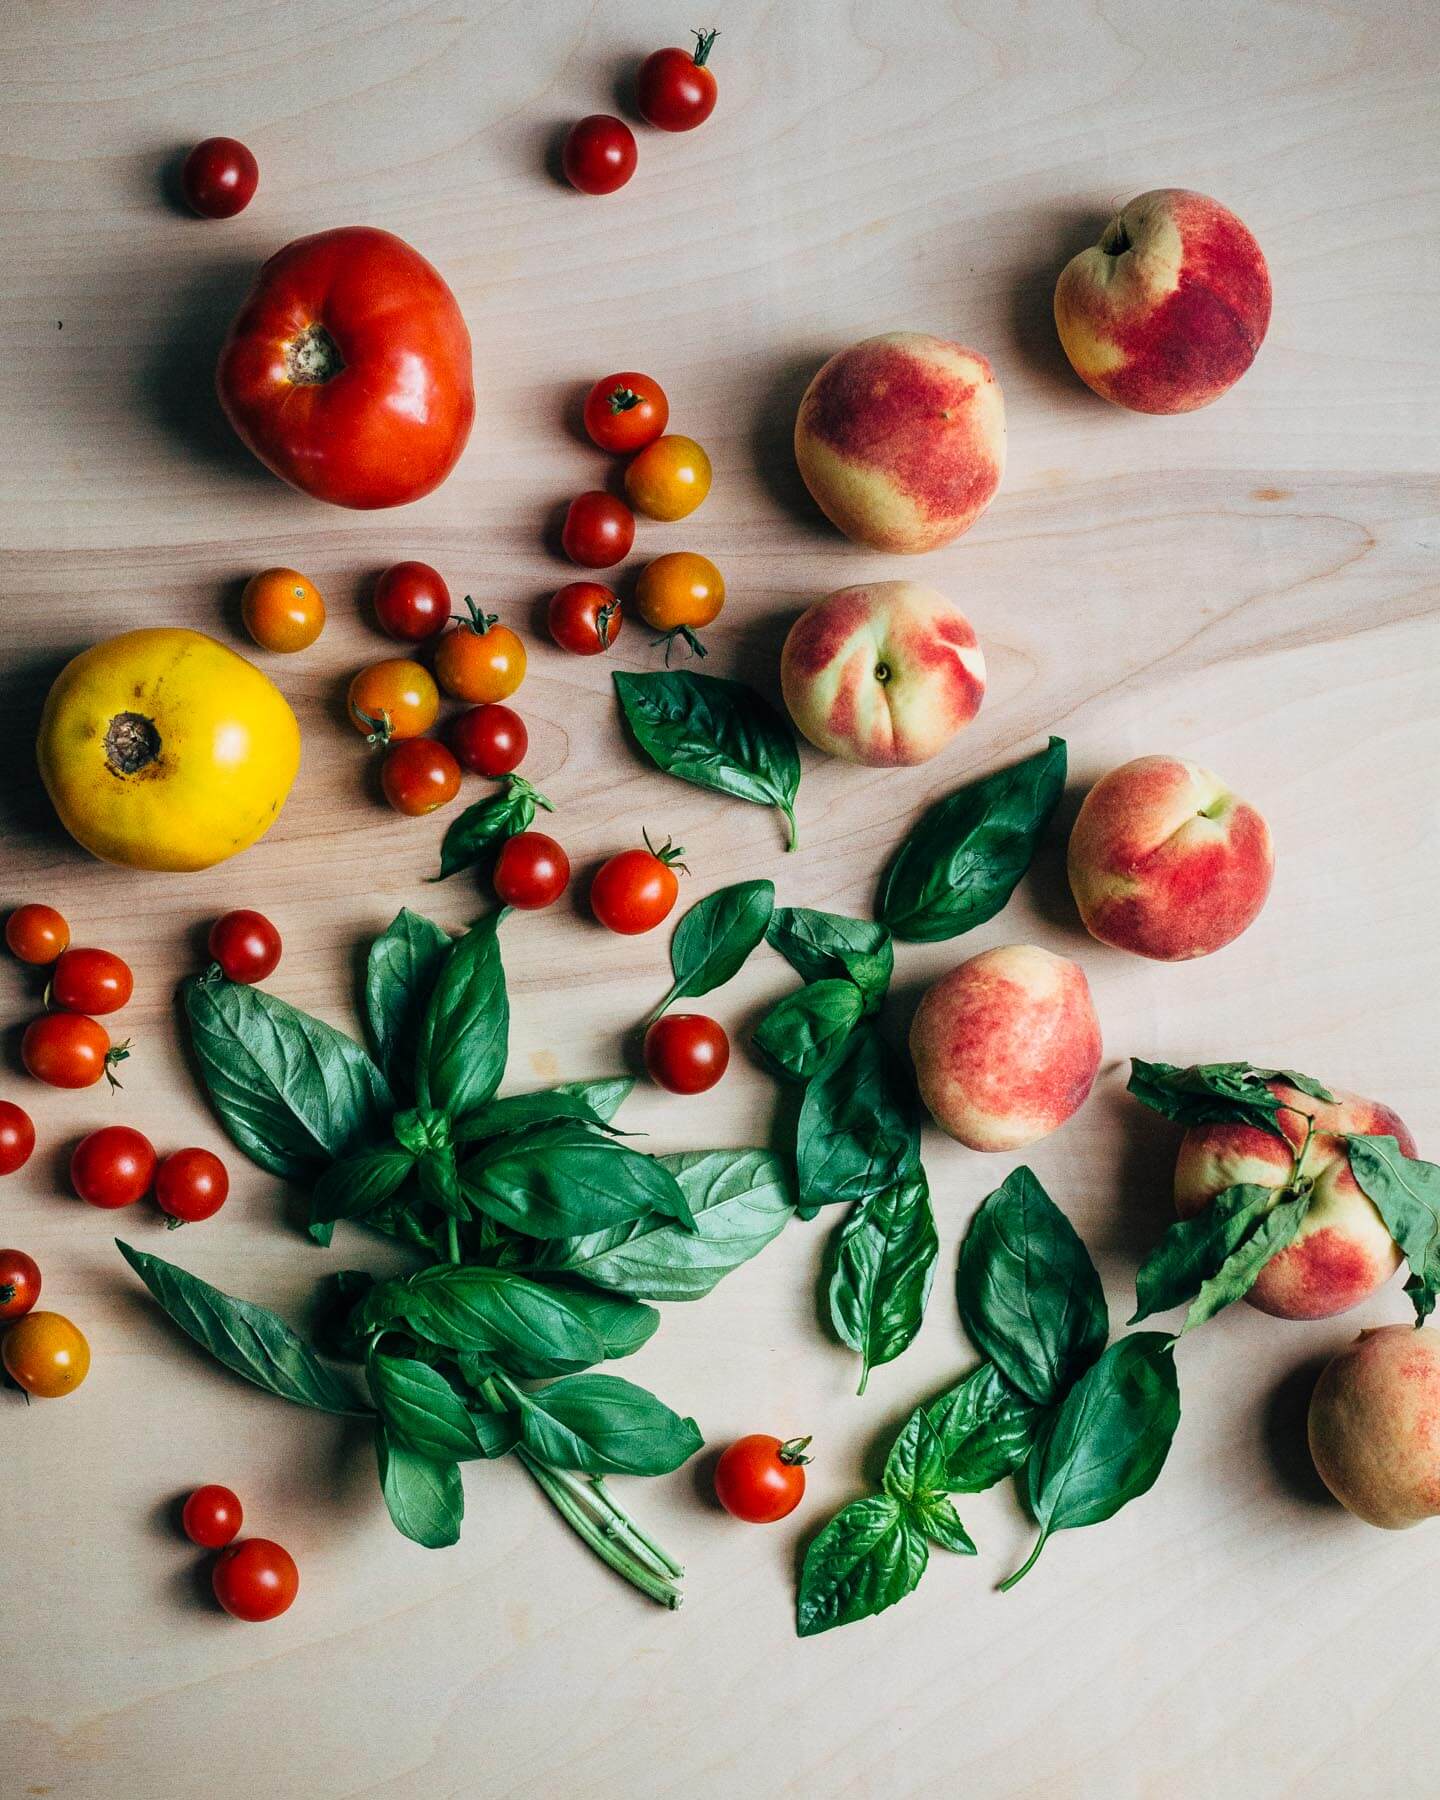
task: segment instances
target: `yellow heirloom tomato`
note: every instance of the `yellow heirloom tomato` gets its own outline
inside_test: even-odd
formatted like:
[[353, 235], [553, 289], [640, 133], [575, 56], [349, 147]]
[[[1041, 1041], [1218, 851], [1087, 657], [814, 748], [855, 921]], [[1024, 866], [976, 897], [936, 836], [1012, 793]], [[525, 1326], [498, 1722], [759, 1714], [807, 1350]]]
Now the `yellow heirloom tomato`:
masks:
[[46, 698], [36, 748], [41, 775], [63, 825], [87, 850], [108, 861], [151, 870], [196, 870], [214, 865], [255, 843], [277, 818], [299, 768], [299, 728], [287, 701], [271, 681], [243, 657], [205, 634], [175, 628], [135, 630], [104, 641], [77, 655], [60, 674]]

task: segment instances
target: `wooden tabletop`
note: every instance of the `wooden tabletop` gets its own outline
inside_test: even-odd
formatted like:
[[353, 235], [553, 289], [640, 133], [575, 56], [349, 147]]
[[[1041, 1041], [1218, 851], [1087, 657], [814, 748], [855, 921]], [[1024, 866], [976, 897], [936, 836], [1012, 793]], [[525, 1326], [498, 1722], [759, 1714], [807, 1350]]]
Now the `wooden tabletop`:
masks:
[[[721, 0], [706, 21], [654, 0], [215, 6], [14, 0], [0, 42], [0, 544], [1, 905], [44, 898], [136, 968], [124, 1095], [44, 1092], [20, 1072], [16, 1044], [37, 984], [3, 964], [4, 1092], [34, 1111], [42, 1149], [0, 1192], [0, 1238], [40, 1259], [47, 1301], [84, 1326], [96, 1359], [87, 1387], [63, 1406], [0, 1396], [0, 1793], [84, 1800], [439, 1800], [443, 1796], [1081, 1796], [1088, 1800], [1295, 1795], [1331, 1800], [1422, 1791], [1440, 1751], [1440, 1526], [1391, 1535], [1357, 1524], [1317, 1487], [1302, 1430], [1314, 1369], [1365, 1325], [1408, 1315], [1398, 1282], [1351, 1316], [1297, 1326], [1237, 1306], [1179, 1351], [1184, 1420], [1159, 1486], [1107, 1526], [1058, 1539], [1020, 1590], [995, 1593], [1030, 1534], [1008, 1486], [963, 1503], [980, 1558], [936, 1562], [917, 1593], [883, 1618], [803, 1643], [793, 1636], [794, 1570], [807, 1536], [862, 1484], [909, 1406], [970, 1364], [948, 1274], [967, 1218], [1015, 1159], [977, 1156], [926, 1132], [944, 1259], [922, 1338], [855, 1399], [855, 1364], [818, 1323], [815, 1285], [830, 1222], [798, 1225], [700, 1304], [674, 1307], [632, 1369], [721, 1444], [746, 1429], [815, 1434], [806, 1508], [770, 1530], [734, 1526], [709, 1498], [710, 1452], [672, 1479], [616, 1485], [690, 1570], [685, 1610], [666, 1615], [596, 1565], [510, 1466], [470, 1466], [462, 1544], [431, 1553], [400, 1539], [384, 1514], [366, 1434], [262, 1395], [207, 1362], [162, 1321], [63, 1175], [73, 1140], [109, 1119], [227, 1150], [236, 1192], [221, 1218], [168, 1239], [147, 1205], [119, 1220], [125, 1236], [299, 1319], [316, 1278], [342, 1263], [386, 1267], [387, 1246], [343, 1228], [329, 1254], [298, 1236], [288, 1196], [226, 1145], [183, 1064], [171, 1004], [217, 911], [258, 905], [285, 934], [274, 991], [351, 1027], [356, 948], [407, 902], [456, 927], [482, 908], [471, 878], [427, 888], [444, 822], [390, 815], [338, 706], [349, 672], [384, 651], [363, 603], [375, 570], [417, 556], [530, 632], [530, 772], [581, 875], [647, 827], [685, 842], [692, 897], [739, 876], [774, 876], [784, 900], [866, 912], [883, 858], [926, 800], [1058, 733], [1070, 742], [1072, 786], [1054, 838], [1004, 914], [962, 942], [901, 949], [888, 1023], [899, 1036], [924, 985], [976, 948], [1032, 940], [1083, 960], [1105, 1029], [1106, 1069], [1084, 1111], [1027, 1158], [1091, 1245], [1122, 1318], [1138, 1260], [1166, 1224], [1174, 1133], [1123, 1096], [1128, 1055], [1286, 1062], [1392, 1103], [1433, 1156], [1440, 1143], [1436, 809], [1437, 37], [1423, 7], [1396, 0], [1320, 5]], [[861, 771], [805, 752], [795, 856], [771, 815], [663, 779], [621, 741], [608, 676], [656, 663], [638, 629], [604, 662], [565, 658], [536, 630], [543, 597], [568, 575], [547, 544], [558, 505], [608, 472], [575, 431], [576, 395], [610, 367], [649, 369], [716, 464], [714, 495], [687, 527], [642, 526], [635, 558], [691, 546], [719, 561], [731, 591], [706, 667], [775, 690], [778, 645], [800, 606], [847, 581], [913, 574], [951, 593], [978, 626], [993, 684], [977, 724], [940, 760], [911, 772]], [[191, 625], [239, 646], [238, 585], [275, 562], [303, 568], [326, 593], [331, 623], [308, 654], [259, 658], [301, 716], [304, 769], [281, 823], [249, 854], [199, 876], [132, 874], [91, 861], [60, 832], [31, 773], [30, 744], [46, 684], [73, 651], [124, 626]], [[455, 476], [413, 509], [362, 517], [309, 502], [273, 481], [230, 437], [209, 395], [217, 339], [264, 256], [297, 234], [358, 221], [396, 230], [445, 272], [472, 326], [481, 416]], [[824, 356], [864, 334], [901, 327], [954, 336], [991, 357], [1009, 405], [1010, 467], [995, 505], [954, 547], [903, 564], [848, 545], [809, 506], [788, 449], [796, 399]], [[1212, 409], [1164, 420], [1110, 409], [1071, 376], [1049, 321], [1054, 275], [1117, 201], [1172, 182], [1220, 197], [1256, 231], [1275, 280], [1274, 324], [1253, 371]], [[1165, 968], [1090, 943], [1063, 886], [1063, 828], [1088, 783], [1120, 759], [1161, 749], [1214, 766], [1270, 817], [1279, 856], [1273, 899], [1252, 931], [1214, 959]], [[608, 937], [576, 901], [507, 926], [516, 1086], [622, 1069], [637, 1019], [665, 986], [666, 936]], [[694, 135], [640, 134], [640, 172], [619, 196], [583, 200], [553, 177], [558, 128], [614, 101], [640, 54], [714, 22], [720, 108]], [[206, 1479], [239, 1489], [252, 1526], [293, 1549], [304, 1583], [292, 1613], [262, 1630], [226, 1621], [172, 1520], [175, 1496]], [[775, 1089], [743, 1054], [714, 1095], [688, 1103], [641, 1089], [627, 1119], [658, 1149], [768, 1141]], [[178, 149], [217, 131], [245, 139], [263, 171], [256, 202], [226, 225], [184, 217], [166, 197]], [[791, 979], [768, 952], [715, 1000], [737, 1039]]]

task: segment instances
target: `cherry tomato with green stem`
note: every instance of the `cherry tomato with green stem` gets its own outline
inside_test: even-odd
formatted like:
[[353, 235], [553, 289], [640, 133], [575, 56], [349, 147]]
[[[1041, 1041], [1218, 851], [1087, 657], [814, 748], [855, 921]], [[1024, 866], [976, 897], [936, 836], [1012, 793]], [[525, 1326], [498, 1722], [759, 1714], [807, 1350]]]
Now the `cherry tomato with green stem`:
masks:
[[252, 984], [267, 978], [278, 965], [283, 950], [279, 932], [265, 916], [253, 910], [241, 908], [228, 912], [215, 921], [209, 932], [208, 952], [228, 979], [243, 984]]
[[48, 905], [30, 903], [17, 908], [8, 916], [5, 929], [6, 943], [12, 954], [25, 963], [42, 966], [54, 963], [70, 944], [69, 925], [60, 913]]
[[811, 1440], [809, 1436], [784, 1440], [765, 1434], [751, 1434], [732, 1443], [723, 1453], [716, 1466], [714, 1479], [716, 1495], [722, 1505], [733, 1517], [748, 1523], [775, 1523], [791, 1514], [803, 1498], [806, 1481], [804, 1466], [810, 1459], [806, 1453]]
[[528, 659], [523, 642], [511, 628], [498, 623], [497, 615], [486, 615], [467, 594], [464, 601], [467, 615], [457, 615], [456, 627], [441, 638], [435, 650], [436, 679], [448, 694], [474, 704], [490, 704], [509, 698], [524, 681]]
[[558, 647], [577, 655], [596, 655], [607, 651], [619, 634], [623, 621], [622, 605], [613, 590], [597, 582], [573, 582], [559, 589], [550, 599], [547, 622], [551, 636]]
[[669, 417], [668, 399], [658, 383], [639, 371], [622, 371], [595, 382], [584, 403], [584, 425], [589, 436], [600, 449], [617, 454], [633, 454], [664, 434]]
[[33, 1309], [8, 1327], [0, 1344], [0, 1360], [11, 1379], [34, 1398], [62, 1398], [81, 1386], [90, 1368], [89, 1342], [65, 1315]]
[[450, 728], [450, 740], [455, 756], [464, 768], [491, 778], [498, 778], [511, 773], [519, 766], [528, 750], [528, 732], [523, 720], [514, 710], [502, 704], [492, 703], [470, 708], [455, 719]]
[[193, 1491], [184, 1502], [181, 1518], [182, 1528], [191, 1542], [204, 1549], [219, 1550], [229, 1545], [237, 1536], [243, 1524], [243, 1510], [238, 1496], [231, 1490], [219, 1484], [206, 1484]]
[[102, 1209], [117, 1209], [135, 1203], [149, 1191], [155, 1179], [157, 1160], [153, 1145], [140, 1131], [125, 1125], [111, 1125], [89, 1133], [74, 1149], [70, 1164], [71, 1183], [77, 1195], [89, 1204]]
[[718, 33], [715, 29], [693, 32], [696, 42], [693, 52], [673, 47], [652, 52], [640, 66], [637, 84], [637, 104], [642, 117], [653, 127], [672, 132], [690, 131], [702, 123], [713, 113], [718, 94], [715, 76], [708, 66], [708, 59]]
[[168, 1217], [172, 1226], [206, 1220], [215, 1215], [225, 1203], [229, 1192], [228, 1170], [220, 1157], [204, 1147], [186, 1147], [170, 1153], [159, 1162], [154, 1179], [154, 1191], [157, 1204]]
[[634, 514], [624, 503], [602, 490], [592, 490], [578, 496], [570, 503], [561, 534], [562, 547], [570, 560], [582, 566], [592, 568], [610, 567], [622, 561], [633, 545], [635, 530]]
[[571, 873], [568, 856], [560, 844], [544, 832], [526, 831], [510, 837], [501, 849], [493, 875], [494, 889], [502, 904], [522, 910], [540, 910], [553, 904], [565, 892]]
[[80, 947], [66, 949], [54, 964], [49, 991], [50, 1002], [66, 1011], [94, 1015], [104, 1015], [122, 1008], [132, 998], [133, 978], [130, 968], [120, 957], [102, 949]]
[[439, 711], [439, 694], [434, 677], [420, 663], [408, 658], [390, 658], [368, 666], [353, 677], [347, 694], [347, 709], [352, 723], [374, 745], [423, 735], [434, 723]]
[[717, 1021], [700, 1014], [665, 1014], [647, 1029], [642, 1050], [647, 1071], [659, 1086], [674, 1094], [691, 1095], [707, 1091], [720, 1081], [728, 1066], [730, 1055], [729, 1038]]
[[681, 859], [685, 852], [668, 841], [657, 851], [646, 836], [644, 849], [629, 849], [607, 859], [593, 879], [590, 895], [591, 907], [598, 922], [620, 935], [638, 935], [659, 925], [675, 906], [679, 889], [676, 868], [688, 873]]
[[424, 737], [403, 740], [389, 747], [381, 771], [381, 784], [387, 800], [396, 811], [407, 816], [423, 816], [452, 801], [459, 792], [462, 768], [454, 755], [443, 743]]
[[14, 1249], [0, 1249], [0, 1323], [12, 1321], [30, 1312], [36, 1304], [41, 1290], [41, 1273], [37, 1264], [28, 1254]]
[[623, 121], [611, 115], [591, 114], [577, 121], [568, 134], [562, 152], [562, 167], [567, 180], [581, 193], [601, 195], [615, 192], [630, 180], [637, 166], [638, 156], [634, 135]]
[[212, 1573], [212, 1586], [217, 1601], [229, 1615], [246, 1622], [266, 1622], [288, 1611], [298, 1592], [299, 1578], [297, 1566], [289, 1553], [271, 1539], [255, 1538], [231, 1544], [218, 1557]]
[[113, 1073], [114, 1066], [129, 1056], [128, 1041], [114, 1046], [106, 1029], [90, 1016], [56, 1011], [32, 1020], [22, 1037], [21, 1054], [25, 1068], [33, 1077], [51, 1086], [67, 1089], [82, 1089], [93, 1085], [103, 1077], [115, 1088], [121, 1085]]
[[20, 1106], [8, 1101], [0, 1101], [0, 1176], [15, 1173], [27, 1163], [35, 1147], [35, 1127], [30, 1117]]
[[377, 620], [385, 634], [399, 641], [419, 643], [437, 636], [451, 619], [452, 607], [450, 591], [442, 576], [430, 565], [411, 560], [398, 563], [384, 571], [377, 582], [373, 600]]

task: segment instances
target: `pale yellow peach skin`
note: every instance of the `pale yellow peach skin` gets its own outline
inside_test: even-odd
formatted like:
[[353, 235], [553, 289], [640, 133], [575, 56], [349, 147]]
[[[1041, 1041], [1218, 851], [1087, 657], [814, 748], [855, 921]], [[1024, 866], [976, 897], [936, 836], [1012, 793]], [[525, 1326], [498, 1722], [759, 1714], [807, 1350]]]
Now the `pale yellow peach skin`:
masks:
[[811, 606], [792, 627], [781, 655], [781, 681], [785, 702], [797, 727], [818, 749], [853, 762], [876, 766], [918, 764], [936, 755], [974, 718], [985, 692], [985, 661], [971, 623], [957, 606], [933, 589], [908, 582], [894, 581], [841, 589]]
[[829, 519], [852, 540], [886, 552], [919, 553], [944, 545], [968, 530], [992, 499], [1004, 471], [1005, 411], [1000, 387], [986, 358], [960, 345], [920, 332], [896, 332], [864, 340], [832, 356], [810, 383], [798, 409], [794, 439], [797, 462], [809, 490]]
[[1406, 1529], [1440, 1512], [1440, 1331], [1398, 1324], [1362, 1332], [1356, 1342], [1333, 1359], [1322, 1372], [1311, 1399], [1308, 1423], [1309, 1448], [1318, 1473], [1336, 1499], [1362, 1521], [1387, 1529]]

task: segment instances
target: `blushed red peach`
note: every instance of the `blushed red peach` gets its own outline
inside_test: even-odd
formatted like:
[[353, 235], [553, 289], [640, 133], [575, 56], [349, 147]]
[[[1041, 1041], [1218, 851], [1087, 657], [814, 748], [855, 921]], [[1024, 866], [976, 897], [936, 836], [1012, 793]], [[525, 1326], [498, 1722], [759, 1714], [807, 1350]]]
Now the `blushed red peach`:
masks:
[[921, 1096], [940, 1128], [970, 1148], [981, 1151], [1012, 1151], [1044, 1137], [1068, 1120], [1090, 1093], [1103, 1054], [1100, 1030], [1085, 974], [1077, 964], [1035, 946], [1015, 945], [995, 948], [974, 956], [937, 981], [923, 997], [911, 1027], [910, 1048]]
[[917, 764], [935, 756], [976, 716], [987, 684], [984, 657], [968, 617], [935, 589], [901, 580], [844, 588], [813, 604], [791, 627], [781, 657], [782, 692], [795, 724], [817, 748], [847, 760], [874, 766]]
[[1440, 1512], [1440, 1331], [1398, 1324], [1365, 1331], [1325, 1367], [1312, 1394], [1308, 1420], [1309, 1448], [1318, 1473], [1336, 1499], [1361, 1520], [1386, 1529], [1406, 1529]]
[[1085, 797], [1069, 840], [1067, 863], [1070, 886], [1085, 925], [1098, 941], [1158, 960], [1177, 961], [1210, 954], [1237, 938], [1257, 917], [1270, 891], [1274, 854], [1268, 825], [1258, 811], [1231, 792], [1213, 772], [1180, 758], [1150, 754], [1111, 770]]
[[1286, 1141], [1252, 1126], [1221, 1123], [1190, 1128], [1181, 1143], [1175, 1174], [1175, 1205], [1182, 1219], [1195, 1215], [1225, 1188], [1246, 1182], [1282, 1189], [1292, 1180], [1295, 1156], [1304, 1141], [1308, 1113], [1316, 1119], [1316, 1130], [1298, 1173], [1313, 1180], [1313, 1201], [1293, 1242], [1265, 1265], [1246, 1298], [1262, 1311], [1287, 1319], [1319, 1319], [1343, 1312], [1366, 1298], [1393, 1276], [1402, 1256], [1374, 1205], [1359, 1187], [1350, 1169], [1342, 1134], [1394, 1135], [1407, 1156], [1415, 1154], [1415, 1144], [1405, 1123], [1384, 1104], [1336, 1090], [1336, 1104], [1322, 1103], [1275, 1080], [1269, 1086], [1286, 1107], [1276, 1117]]
[[1005, 467], [1005, 418], [1002, 392], [988, 361], [978, 353], [939, 337], [913, 332], [895, 332], [867, 339], [836, 354], [817, 372], [801, 401], [795, 427], [795, 454], [803, 478], [820, 508], [845, 535], [879, 551], [913, 553], [935, 549], [966, 532], [993, 498]]
[[1101, 397], [1132, 410], [1164, 414], [1195, 410], [1217, 399], [1247, 371], [1265, 336], [1271, 313], [1271, 284], [1264, 256], [1248, 228], [1222, 205], [1198, 193], [1174, 188], [1149, 191], [1132, 200], [1107, 226], [1098, 244], [1076, 255], [1060, 274], [1053, 302], [1061, 344], [1077, 374]]

